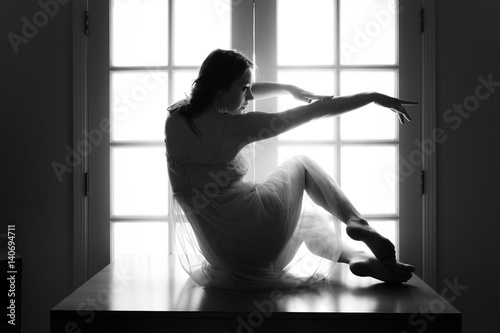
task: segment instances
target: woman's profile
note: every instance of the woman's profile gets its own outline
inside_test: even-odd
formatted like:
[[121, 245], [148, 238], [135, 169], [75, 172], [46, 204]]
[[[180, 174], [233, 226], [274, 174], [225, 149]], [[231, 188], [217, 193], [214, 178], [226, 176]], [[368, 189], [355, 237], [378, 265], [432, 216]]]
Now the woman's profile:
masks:
[[[254, 63], [237, 51], [218, 49], [209, 54], [201, 66], [189, 97], [170, 106], [165, 128], [168, 169], [174, 200], [173, 226], [178, 237], [183, 266], [194, 280], [203, 286], [221, 288], [270, 288], [308, 284], [324, 278], [337, 262], [348, 264], [353, 273], [360, 276], [370, 276], [386, 282], [401, 283], [411, 278], [413, 266], [396, 261], [394, 245], [369, 225], [330, 176], [317, 163], [306, 156], [296, 156], [278, 167], [264, 182], [253, 182], [242, 180], [247, 170], [244, 153], [253, 142], [273, 137], [315, 119], [338, 116], [373, 102], [396, 113], [402, 123], [410, 118], [403, 105], [417, 103], [391, 97], [374, 92], [338, 97], [316, 95], [292, 85], [268, 82], [254, 82]], [[262, 112], [246, 112], [248, 101], [275, 96], [286, 93], [308, 104], [274, 113]], [[358, 251], [342, 243], [339, 222], [332, 222], [324, 215], [330, 215], [346, 224], [347, 236], [365, 243], [372, 253]], [[303, 208], [306, 200], [311, 200], [318, 209], [311, 212]], [[308, 250], [308, 260], [298, 253], [303, 243]]]

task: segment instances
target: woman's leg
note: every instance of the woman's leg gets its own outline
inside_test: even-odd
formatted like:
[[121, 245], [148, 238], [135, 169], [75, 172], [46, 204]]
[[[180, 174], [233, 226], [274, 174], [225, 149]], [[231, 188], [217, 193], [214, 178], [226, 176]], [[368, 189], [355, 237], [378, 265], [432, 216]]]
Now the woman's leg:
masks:
[[[369, 276], [386, 282], [397, 283], [402, 283], [407, 281], [411, 278], [414, 268], [412, 265], [396, 262], [391, 266], [385, 265], [375, 257], [363, 251], [356, 250], [346, 243], [341, 240], [341, 253], [337, 261], [348, 264], [352, 273], [359, 276]], [[338, 242], [332, 241], [338, 236], [329, 223], [318, 220], [314, 214], [310, 215], [306, 213], [302, 220], [296, 237], [292, 238], [294, 246], [299, 246], [303, 242], [312, 253], [320, 257], [331, 260], [336, 259], [340, 247]], [[296, 250], [293, 253], [295, 256]]]
[[322, 219], [314, 213], [310, 214], [306, 212], [303, 217], [300, 228], [298, 231], [298, 237], [303, 241], [310, 252], [320, 257], [335, 261], [338, 254], [341, 249], [340, 244], [341, 246], [340, 236], [328, 221], [319, 220]]
[[291, 177], [303, 177], [304, 181], [304, 188], [309, 196], [314, 202], [339, 219], [347, 225], [346, 232], [352, 239], [364, 242], [370, 249], [377, 258], [385, 264], [392, 266], [395, 264], [395, 249], [393, 244], [386, 238], [373, 229], [356, 209], [335, 181], [313, 160], [305, 156], [298, 156], [293, 159], [290, 164]]
[[318, 217], [316, 213], [305, 211], [299, 221], [294, 233], [279, 257], [275, 260], [274, 265], [275, 269], [282, 269], [294, 258], [303, 242], [310, 252], [322, 258], [334, 261], [337, 261], [341, 247], [340, 235], [335, 231], [329, 222]]

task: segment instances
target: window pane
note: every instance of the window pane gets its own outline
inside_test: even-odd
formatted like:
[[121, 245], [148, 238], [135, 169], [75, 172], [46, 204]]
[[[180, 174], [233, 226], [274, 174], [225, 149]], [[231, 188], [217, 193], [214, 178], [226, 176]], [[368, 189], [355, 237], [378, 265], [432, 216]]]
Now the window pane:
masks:
[[334, 63], [334, 29], [335, 25], [334, 12], [334, 1], [328, 0], [277, 0], [277, 41], [278, 65], [330, 65]]
[[[364, 107], [341, 116], [341, 139], [346, 140], [350, 140], [387, 139], [392, 140], [397, 138], [397, 125], [398, 121], [396, 115], [391, 110], [383, 108], [372, 103]], [[387, 70], [360, 71], [342, 71], [340, 79], [341, 81], [341, 95], [349, 95], [363, 92], [374, 91], [392, 96], [397, 96], [396, 81], [396, 72]]]
[[396, 24], [397, 16], [395, 0], [341, 0], [340, 13], [340, 21], [341, 39], [340, 52], [342, 64], [395, 64], [397, 44], [396, 37]]
[[168, 72], [153, 71], [120, 72], [111, 73], [111, 99], [112, 107], [111, 115], [112, 119], [111, 136], [111, 141], [136, 141], [153, 140], [164, 141], [164, 125], [167, 112], [168, 102]]
[[173, 41], [174, 63], [177, 65], [183, 65], [200, 66], [203, 61], [210, 52], [217, 48], [226, 49], [230, 48], [230, 39], [231, 7], [230, 0], [176, 0], [173, 4]]
[[[334, 95], [335, 89], [334, 84], [335, 80], [334, 71], [325, 70], [321, 71], [289, 70], [278, 71], [278, 81], [283, 83], [296, 85], [301, 88], [305, 89], [317, 94], [326, 95]], [[333, 140], [335, 136], [334, 118], [325, 118], [317, 120], [296, 128], [279, 136], [279, 140], [300, 140], [304, 141], [313, 140]], [[280, 96], [278, 99], [278, 111], [286, 110], [305, 103], [297, 100], [290, 96]]]
[[168, 205], [168, 197], [167, 193], [168, 183], [165, 152], [165, 148], [161, 147], [149, 148], [132, 148], [116, 147], [112, 149], [112, 216], [129, 215], [152, 216], [167, 215]]
[[117, 260], [122, 254], [149, 254], [153, 255], [164, 254], [168, 254], [168, 224], [165, 222], [130, 222], [113, 222], [113, 233], [112, 237], [113, 241], [112, 248], [113, 257], [112, 260]]
[[[383, 236], [387, 238], [395, 245], [396, 249], [396, 255], [400, 254], [399, 253], [398, 234], [398, 228], [397, 221], [393, 220], [380, 220], [374, 221], [368, 220], [368, 223], [375, 229]], [[354, 240], [345, 235], [345, 230], [346, 226], [343, 222], [341, 225], [343, 232], [343, 236], [342, 240], [347, 244], [358, 250], [362, 250], [368, 253], [372, 253], [368, 246], [362, 242]]]
[[397, 214], [396, 205], [397, 201], [396, 196], [396, 181], [397, 177], [396, 162], [397, 150], [395, 146], [343, 146], [341, 149], [341, 187], [351, 201], [361, 214]]
[[168, 64], [168, 1], [160, 0], [138, 0], [134, 1], [122, 0], [111, 0], [111, 62], [113, 66], [156, 66]]
[[295, 156], [300, 155], [305, 155], [309, 157], [319, 164], [333, 179], [336, 179], [335, 156], [335, 146], [331, 145], [308, 145], [304, 144], [302, 145], [296, 144], [298, 145], [283, 145], [278, 147], [278, 164], [281, 164], [287, 160]]
[[187, 97], [191, 95], [191, 87], [193, 82], [197, 77], [197, 71], [191, 70], [173, 71], [173, 98], [172, 103], [176, 102]]

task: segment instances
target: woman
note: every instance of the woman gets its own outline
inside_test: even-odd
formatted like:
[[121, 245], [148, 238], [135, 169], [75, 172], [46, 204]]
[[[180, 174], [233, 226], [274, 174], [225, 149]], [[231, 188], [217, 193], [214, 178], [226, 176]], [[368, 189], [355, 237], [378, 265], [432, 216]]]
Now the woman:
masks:
[[[184, 267], [194, 280], [202, 286], [224, 288], [269, 288], [309, 284], [327, 276], [336, 261], [349, 264], [351, 272], [360, 276], [371, 276], [383, 281], [398, 283], [406, 282], [411, 276], [413, 266], [396, 262], [394, 245], [372, 228], [354, 207], [335, 182], [312, 160], [304, 156], [298, 156], [286, 162], [261, 183], [247, 182], [242, 179], [247, 169], [243, 155], [249, 144], [277, 135], [317, 118], [336, 116], [374, 102], [397, 113], [401, 122], [411, 120], [402, 104], [416, 104], [376, 93], [364, 93], [346, 97], [318, 96], [291, 85], [264, 82], [260, 83], [253, 82], [253, 63], [240, 53], [228, 50], [215, 50], [205, 59], [193, 84], [191, 96], [170, 107], [165, 129], [169, 176], [174, 196], [174, 226], [183, 254], [181, 258]], [[309, 104], [274, 114], [261, 112], [245, 113], [248, 102], [256, 98], [264, 98], [287, 93]], [[326, 213], [305, 211], [303, 201], [308, 199], [344, 223], [349, 237], [367, 244], [374, 255], [355, 250], [341, 243], [338, 222], [332, 223], [323, 217]], [[310, 251], [304, 255], [297, 254], [302, 243]]]

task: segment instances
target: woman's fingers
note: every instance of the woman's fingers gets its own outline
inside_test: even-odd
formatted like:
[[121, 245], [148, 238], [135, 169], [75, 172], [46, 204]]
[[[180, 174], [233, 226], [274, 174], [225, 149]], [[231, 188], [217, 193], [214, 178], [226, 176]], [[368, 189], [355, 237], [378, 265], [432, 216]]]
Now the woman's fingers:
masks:
[[333, 97], [333, 95], [322, 95], [308, 94], [304, 96], [304, 97], [307, 102], [310, 102], [314, 100], [332, 99]]
[[417, 101], [403, 100], [399, 99], [399, 101], [401, 104], [405, 104], [412, 105], [418, 104], [418, 102]]
[[307, 95], [304, 100], [308, 103], [310, 103], [315, 100], [318, 100], [331, 99], [335, 96], [331, 95], [318, 95], [310, 94], [312, 95]]
[[405, 119], [409, 121], [413, 120], [411, 118], [404, 108], [402, 109], [391, 109], [397, 113], [401, 123], [404, 123]]
[[404, 124], [404, 117], [399, 113], [397, 113], [399, 120], [400, 124]]
[[405, 118], [406, 120], [410, 121], [412, 120], [405, 108], [404, 109], [403, 105], [415, 105], [419, 103], [416, 101], [404, 100], [400, 99], [396, 99], [397, 101], [397, 106], [393, 110], [398, 113], [398, 115], [400, 119], [401, 124], [405, 124], [404, 123]]
[[389, 108], [398, 115], [399, 120], [401, 124], [404, 124], [405, 120], [411, 121], [412, 120], [411, 118], [405, 109], [401, 105], [397, 105], [399, 106]]
[[394, 111], [397, 114], [400, 124], [404, 124], [405, 120], [405, 119], [404, 115], [397, 110], [393, 109], [390, 110]]
[[292, 86], [290, 92], [295, 99], [309, 103], [310, 103], [315, 100], [330, 99], [331, 99], [335, 96], [332, 95], [319, 95], [315, 94], [310, 91], [303, 89], [300, 88], [296, 86]]
[[408, 113], [403, 105], [407, 105], [412, 106], [419, 103], [416, 101], [405, 100], [396, 98], [381, 94], [375, 94], [376, 98], [375, 103], [387, 108], [391, 109], [392, 111], [397, 113], [400, 123], [404, 124], [405, 120], [410, 121], [412, 120]]
[[335, 96], [331, 95], [314, 95], [313, 98], [319, 100], [327, 99], [331, 99]]
[[401, 105], [400, 107], [403, 115], [408, 121], [411, 121], [412, 120], [406, 109]]

